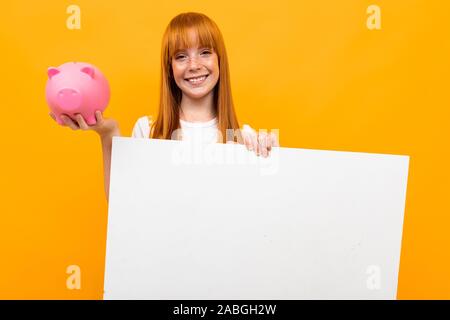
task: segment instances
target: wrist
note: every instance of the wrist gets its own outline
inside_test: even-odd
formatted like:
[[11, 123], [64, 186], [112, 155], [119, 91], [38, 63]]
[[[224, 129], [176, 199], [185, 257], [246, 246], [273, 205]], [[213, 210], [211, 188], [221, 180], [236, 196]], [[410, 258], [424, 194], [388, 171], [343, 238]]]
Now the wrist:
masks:
[[113, 136], [120, 136], [120, 131], [118, 128], [113, 130], [112, 131], [101, 134], [100, 135], [100, 139], [103, 141], [111, 141]]

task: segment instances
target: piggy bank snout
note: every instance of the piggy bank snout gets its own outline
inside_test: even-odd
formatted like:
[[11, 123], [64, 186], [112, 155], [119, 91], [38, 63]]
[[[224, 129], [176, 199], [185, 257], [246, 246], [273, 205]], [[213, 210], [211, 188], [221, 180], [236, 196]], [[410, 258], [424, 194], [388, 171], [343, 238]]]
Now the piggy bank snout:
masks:
[[81, 100], [82, 98], [80, 92], [74, 89], [68, 88], [64, 88], [57, 93], [57, 102], [59, 106], [63, 109], [70, 111], [70, 110], [77, 109], [81, 104]]

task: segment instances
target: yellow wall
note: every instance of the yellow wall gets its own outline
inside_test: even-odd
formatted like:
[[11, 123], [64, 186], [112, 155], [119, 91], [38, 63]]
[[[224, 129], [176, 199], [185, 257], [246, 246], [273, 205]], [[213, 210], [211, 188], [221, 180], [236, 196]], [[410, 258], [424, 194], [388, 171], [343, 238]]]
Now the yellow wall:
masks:
[[[44, 93], [47, 67], [70, 61], [88, 61], [99, 67], [109, 79], [112, 90], [112, 99], [105, 115], [119, 120], [123, 134], [129, 136], [137, 118], [146, 114], [157, 114], [160, 45], [163, 31], [172, 17], [183, 11], [201, 11], [214, 19], [222, 30], [229, 54], [234, 98], [241, 123], [249, 123], [255, 128], [280, 128], [281, 146], [318, 149], [411, 155], [399, 281], [398, 298], [450, 298], [450, 205], [448, 200], [450, 175], [449, 77], [450, 61], [448, 15], [450, 3], [443, 0], [358, 0], [196, 1], [89, 1], [15, 0], [0, 4], [0, 40], [2, 61], [1, 92], [1, 125], [0, 192], [0, 298], [48, 298], [69, 299], [102, 297], [107, 215], [107, 207], [103, 190], [102, 158], [99, 140], [94, 132], [75, 132], [59, 126], [49, 117]], [[72, 264], [80, 265], [82, 273], [82, 290], [66, 290], [66, 267]], [[382, 30], [368, 30], [366, 8], [373, 3], [381, 6]], [[81, 7], [81, 30], [68, 30], [66, 9], [72, 3]]]

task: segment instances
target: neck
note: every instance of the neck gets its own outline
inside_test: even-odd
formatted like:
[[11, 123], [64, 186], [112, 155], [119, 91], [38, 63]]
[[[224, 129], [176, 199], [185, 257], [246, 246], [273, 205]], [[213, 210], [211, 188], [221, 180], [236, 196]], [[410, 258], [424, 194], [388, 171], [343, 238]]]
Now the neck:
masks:
[[185, 121], [192, 122], [205, 122], [213, 119], [217, 115], [214, 109], [214, 105], [213, 101], [214, 93], [211, 91], [209, 94], [199, 99], [193, 99], [183, 94], [180, 107], [180, 119]]

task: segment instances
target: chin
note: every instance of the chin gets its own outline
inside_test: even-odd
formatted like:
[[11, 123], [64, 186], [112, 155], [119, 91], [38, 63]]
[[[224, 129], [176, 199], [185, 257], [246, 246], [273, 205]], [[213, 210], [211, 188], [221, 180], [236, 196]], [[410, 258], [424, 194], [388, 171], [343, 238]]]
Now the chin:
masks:
[[185, 94], [192, 99], [200, 99], [208, 95], [211, 91], [212, 90], [207, 91], [197, 92], [193, 92], [189, 90], [188, 90], [183, 93]]

